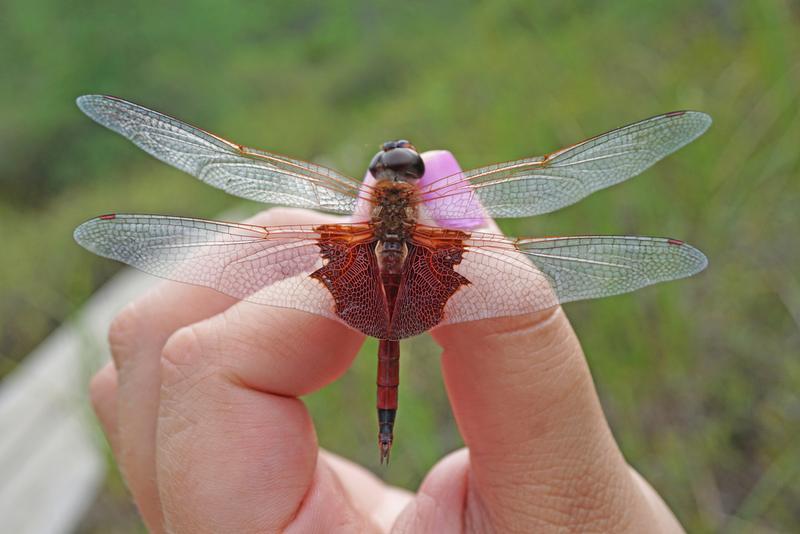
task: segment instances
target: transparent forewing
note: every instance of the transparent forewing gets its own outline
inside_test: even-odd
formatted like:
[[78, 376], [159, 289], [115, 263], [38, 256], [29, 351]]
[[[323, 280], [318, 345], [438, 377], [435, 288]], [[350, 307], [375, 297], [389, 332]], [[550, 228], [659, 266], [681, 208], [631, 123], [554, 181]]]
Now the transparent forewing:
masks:
[[536, 312], [565, 302], [609, 296], [629, 292], [655, 283], [691, 276], [706, 268], [707, 260], [703, 253], [687, 244], [674, 239], [626, 236], [589, 236], [515, 240], [492, 234], [474, 234], [466, 242], [462, 262], [455, 270], [471, 281], [469, 285], [460, 289], [448, 302], [443, 323], [450, 323]]
[[[320, 235], [313, 226], [290, 226], [268, 227], [236, 223], [226, 223], [197, 219], [165, 216], [116, 214], [93, 218], [75, 229], [75, 240], [93, 253], [123, 262], [149, 273], [172, 280], [209, 287], [236, 298], [258, 303], [301, 310], [337, 319], [332, 297], [322, 284], [308, 275], [323, 266], [319, 244]], [[339, 225], [348, 236], [363, 234], [366, 239], [369, 228], [365, 225]]]
[[[509, 217], [530, 216], [550, 212], [574, 203], [593, 192], [624, 181], [640, 173], [658, 161], [701, 135], [711, 124], [711, 118], [704, 113], [689, 111], [678, 111], [654, 117], [614, 130], [545, 156], [518, 160], [475, 169], [431, 183], [420, 191], [427, 211], [437, 221], [490, 217]], [[485, 212], [481, 211], [473, 196], [477, 197]]]
[[78, 107], [92, 119], [127, 138], [139, 147], [156, 158], [190, 174], [204, 182], [237, 196], [262, 202], [348, 214], [354, 211], [359, 193], [359, 183], [328, 168], [239, 145], [165, 115], [114, 97], [98, 95], [87, 95], [77, 98]]

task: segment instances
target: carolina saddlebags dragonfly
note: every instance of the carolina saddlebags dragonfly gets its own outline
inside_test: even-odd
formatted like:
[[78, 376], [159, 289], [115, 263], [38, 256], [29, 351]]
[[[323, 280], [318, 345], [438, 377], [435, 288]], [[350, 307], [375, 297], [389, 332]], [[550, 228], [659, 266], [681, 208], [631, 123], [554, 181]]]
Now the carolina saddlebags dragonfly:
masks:
[[350, 222], [317, 225], [265, 226], [158, 215], [108, 214], [89, 220], [75, 229], [75, 240], [88, 250], [171, 280], [206, 286], [237, 298], [274, 306], [293, 308], [338, 320], [365, 334], [379, 339], [377, 395], [380, 458], [387, 461], [392, 444], [399, 378], [399, 341], [439, 325], [536, 312], [565, 302], [620, 294], [658, 282], [690, 276], [704, 269], [708, 260], [700, 251], [677, 239], [624, 236], [513, 238], [477, 230], [491, 217], [521, 217], [551, 212], [636, 175], [702, 134], [712, 122], [707, 114], [691, 111], [668, 112], [609, 132], [546, 155], [500, 163], [463, 172], [426, 172], [425, 158], [406, 139], [384, 143], [371, 162], [367, 181], [352, 179], [326, 167], [243, 146], [154, 111], [114, 97], [91, 95], [77, 98], [79, 108], [97, 122], [126, 137], [149, 154], [224, 191], [251, 200], [349, 215]]

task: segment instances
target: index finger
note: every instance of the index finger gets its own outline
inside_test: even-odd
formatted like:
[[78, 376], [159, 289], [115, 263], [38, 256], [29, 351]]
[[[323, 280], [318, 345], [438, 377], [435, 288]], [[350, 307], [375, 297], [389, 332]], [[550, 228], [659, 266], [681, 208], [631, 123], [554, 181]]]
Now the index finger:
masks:
[[164, 348], [162, 360], [162, 382], [157, 439], [157, 477], [167, 530], [192, 531], [199, 525], [214, 525], [216, 531], [239, 532], [248, 526], [259, 531], [281, 530], [296, 518], [306, 500], [315, 495], [314, 513], [323, 514], [341, 506], [335, 494], [341, 493], [317, 462], [317, 443], [310, 416], [302, 401], [296, 398], [331, 382], [346, 370], [362, 342], [363, 335], [331, 319], [291, 310], [240, 302], [220, 314], [175, 332]]
[[646, 525], [649, 518], [641, 515], [649, 509], [633, 479], [604, 417], [582, 349], [562, 309], [557, 307], [535, 314], [465, 323], [439, 328], [432, 334], [444, 349], [442, 363], [444, 379], [458, 425], [470, 453], [471, 491], [476, 492], [488, 515], [502, 524], [526, 524], [533, 528], [571, 527], [580, 530], [613, 530], [625, 523]]
[[[603, 414], [581, 346], [560, 306], [536, 313], [440, 326], [430, 333], [443, 348], [442, 369], [453, 412], [469, 452], [470, 472], [469, 490], [479, 496], [473, 502], [482, 503], [488, 516], [501, 525], [521, 524], [532, 530], [567, 526], [574, 517], [580, 524], [570, 525], [579, 530], [590, 530], [621, 510], [643, 510], [647, 507], [614, 440]], [[492, 219], [482, 221], [489, 232], [502, 233]], [[470, 209], [474, 213], [482, 213], [478, 203]], [[525, 284], [526, 280], [512, 280], [509, 284]], [[457, 162], [448, 160], [451, 167], [458, 171]]]
[[[118, 371], [118, 386], [115, 393], [116, 407], [115, 428], [107, 428], [108, 433], [119, 437], [113, 442], [115, 455], [145, 522], [152, 530], [161, 530], [162, 514], [156, 483], [156, 430], [159, 401], [161, 352], [168, 338], [179, 329], [220, 313], [235, 303], [236, 299], [207, 288], [173, 282], [164, 282], [126, 307], [113, 321], [109, 337], [113, 359]], [[300, 222], [328, 222], [335, 219], [304, 210], [274, 209], [259, 214], [248, 221], [253, 224], [270, 225], [282, 225]]]

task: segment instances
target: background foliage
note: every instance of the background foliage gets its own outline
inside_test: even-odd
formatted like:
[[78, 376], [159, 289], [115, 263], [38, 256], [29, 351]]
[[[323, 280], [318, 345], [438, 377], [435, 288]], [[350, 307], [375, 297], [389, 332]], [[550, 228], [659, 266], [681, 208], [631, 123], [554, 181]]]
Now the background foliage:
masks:
[[[723, 1], [533, 3], [520, 1], [418, 3], [365, 1], [229, 4], [213, 1], [146, 3], [112, 1], [72, 2], [5, 0], [0, 18], [0, 229], [4, 250], [0, 273], [0, 374], [9, 370], [51, 330], [71, 314], [119, 267], [78, 249], [70, 231], [85, 218], [111, 210], [212, 216], [238, 201], [157, 162], [82, 116], [74, 105], [76, 95], [92, 92], [116, 94], [174, 115], [243, 143], [324, 163], [359, 177], [380, 141], [406, 136], [422, 148], [450, 148], [465, 168], [547, 152], [617, 126], [670, 109], [694, 108], [709, 112], [716, 122], [705, 136], [630, 183], [600, 193], [559, 213], [502, 224], [510, 234], [623, 233], [683, 237], [710, 256], [709, 271], [693, 279], [601, 301], [567, 305], [568, 313], [582, 341], [611, 425], [628, 460], [654, 484], [690, 531], [796, 530], [800, 524], [800, 359], [800, 214], [800, 8], [796, 2], [775, 0]], [[375, 471], [390, 481], [413, 489], [439, 455], [460, 445], [439, 377], [436, 347], [424, 336], [405, 344], [397, 445], [391, 469]], [[323, 446], [374, 467], [374, 344], [368, 343], [352, 370], [338, 382], [309, 398]], [[112, 480], [82, 528], [86, 531], [138, 528], [119, 481]]]

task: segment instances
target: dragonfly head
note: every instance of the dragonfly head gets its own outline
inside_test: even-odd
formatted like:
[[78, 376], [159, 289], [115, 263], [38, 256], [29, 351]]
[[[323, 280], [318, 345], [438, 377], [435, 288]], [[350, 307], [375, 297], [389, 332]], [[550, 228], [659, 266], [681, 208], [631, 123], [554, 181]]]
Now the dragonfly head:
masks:
[[369, 171], [377, 181], [387, 180], [396, 181], [416, 181], [424, 175], [425, 167], [423, 161], [413, 144], [406, 140], [397, 140], [383, 143], [380, 150], [373, 158], [369, 167]]

